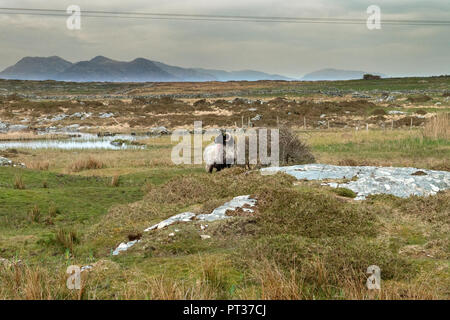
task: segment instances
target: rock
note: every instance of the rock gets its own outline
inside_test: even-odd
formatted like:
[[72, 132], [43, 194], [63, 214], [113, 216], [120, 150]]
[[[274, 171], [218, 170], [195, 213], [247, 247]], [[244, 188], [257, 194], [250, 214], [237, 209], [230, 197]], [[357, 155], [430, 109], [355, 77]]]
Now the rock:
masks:
[[4, 123], [0, 121], [0, 132], [7, 132], [8, 130], [8, 128], [9, 124], [5, 123]]
[[258, 121], [262, 119], [262, 115], [258, 114], [254, 117], [250, 119], [252, 120], [250, 121]]
[[346, 179], [352, 179], [346, 183], [327, 182], [324, 184], [338, 188], [347, 188], [358, 194], [355, 200], [364, 200], [368, 195], [379, 194], [390, 194], [399, 197], [406, 198], [413, 195], [424, 196], [433, 195], [442, 190], [450, 189], [450, 172], [446, 171], [439, 171], [420, 169], [424, 173], [417, 174], [418, 169], [414, 168], [392, 167], [354, 166], [337, 166], [322, 164], [312, 164], [308, 165], [301, 165], [286, 167], [272, 167], [260, 169], [266, 174], [269, 172], [284, 172], [300, 180], [304, 179], [309, 180], [318, 180], [333, 179], [337, 180]]
[[50, 119], [49, 120], [53, 122], [56, 121], [60, 121], [65, 119], [69, 116], [65, 114], [59, 114], [61, 115], [57, 115], [53, 117]]
[[109, 118], [114, 116], [114, 113], [100, 113], [99, 118], [105, 119], [103, 118]]
[[5, 166], [10, 166], [15, 167], [26, 168], [25, 164], [21, 163], [18, 163], [14, 162], [11, 160], [4, 157], [0, 156], [0, 167]]
[[162, 126], [160, 127], [151, 128], [147, 135], [166, 135], [170, 134], [170, 132], [166, 127]]
[[131, 247], [135, 244], [141, 241], [139, 240], [136, 240], [125, 243], [121, 243], [113, 252], [112, 255], [118, 255], [120, 252], [128, 250]]
[[12, 165], [12, 161], [6, 158], [0, 156], [0, 166], [10, 166]]
[[63, 128], [62, 129], [63, 132], [77, 132], [79, 130], [80, 126], [79, 124], [73, 124], [68, 126], [67, 126]]
[[395, 110], [392, 110], [388, 111], [388, 114], [391, 115], [399, 115], [406, 114], [406, 112]]
[[186, 222], [190, 221], [195, 217], [195, 213], [189, 212], [185, 212], [173, 216], [165, 220], [161, 221], [161, 222], [150, 227], [144, 230], [146, 232], [156, 229], [162, 229], [174, 223], [179, 222]]
[[8, 129], [9, 132], [17, 132], [24, 131], [29, 129], [29, 126], [25, 125], [10, 125]]
[[356, 92], [354, 92], [352, 95], [353, 98], [369, 99], [372, 97], [370, 96], [362, 93]]
[[121, 147], [123, 144], [123, 142], [119, 141], [111, 141], [110, 144], [116, 147]]
[[212, 237], [208, 235], [202, 235], [204, 234], [200, 235], [201, 239], [204, 240], [209, 239]]

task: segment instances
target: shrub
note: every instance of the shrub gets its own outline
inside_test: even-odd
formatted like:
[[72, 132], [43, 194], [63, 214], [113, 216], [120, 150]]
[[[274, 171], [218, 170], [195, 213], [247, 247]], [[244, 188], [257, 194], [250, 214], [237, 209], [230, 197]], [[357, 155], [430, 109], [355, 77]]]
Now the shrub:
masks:
[[314, 163], [315, 159], [311, 152], [309, 147], [299, 139], [299, 137], [288, 127], [282, 126], [279, 131], [279, 143], [280, 161], [280, 165]]
[[355, 192], [349, 189], [345, 188], [337, 188], [332, 190], [338, 195], [345, 197], [351, 198], [355, 198], [357, 195]]

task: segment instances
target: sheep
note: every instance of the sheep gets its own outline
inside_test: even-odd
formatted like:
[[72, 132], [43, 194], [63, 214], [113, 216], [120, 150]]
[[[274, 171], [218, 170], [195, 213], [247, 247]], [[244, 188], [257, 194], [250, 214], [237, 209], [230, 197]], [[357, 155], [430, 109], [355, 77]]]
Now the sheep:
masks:
[[234, 147], [234, 141], [230, 133], [227, 132], [219, 135], [215, 138], [214, 142], [206, 147], [203, 155], [205, 163], [205, 169], [208, 173], [212, 173], [212, 172], [215, 167], [218, 172], [224, 168], [228, 168], [235, 162]]

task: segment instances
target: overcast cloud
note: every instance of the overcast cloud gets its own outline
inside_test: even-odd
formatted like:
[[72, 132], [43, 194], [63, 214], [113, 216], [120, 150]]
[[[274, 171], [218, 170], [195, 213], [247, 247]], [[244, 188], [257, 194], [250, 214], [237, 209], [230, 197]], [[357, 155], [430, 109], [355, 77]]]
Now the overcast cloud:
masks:
[[[363, 25], [298, 24], [280, 23], [221, 22], [156, 20], [105, 18], [82, 18], [82, 29], [77, 31], [67, 30], [65, 17], [55, 17], [0, 14], [0, 70], [15, 63], [24, 56], [46, 56], [57, 55], [70, 61], [88, 60], [97, 55], [101, 55], [120, 60], [131, 60], [137, 57], [142, 57], [184, 67], [200, 67], [230, 70], [251, 69], [297, 77], [309, 72], [328, 67], [384, 73], [390, 75], [429, 75], [450, 74], [450, 26], [399, 26], [383, 25], [381, 30], [370, 31]], [[175, 13], [306, 17], [367, 18], [366, 8], [373, 3], [381, 7], [383, 19], [415, 19], [450, 20], [450, 0], [384, 0], [380, 1], [352, 0], [341, 1], [335, 0], [220, 0], [130, 0], [126, 1], [114, 0], [47, 0], [43, 1], [19, 0], [0, 0], [0, 7], [47, 8], [65, 10], [70, 4], [77, 4], [84, 10], [125, 11]]]

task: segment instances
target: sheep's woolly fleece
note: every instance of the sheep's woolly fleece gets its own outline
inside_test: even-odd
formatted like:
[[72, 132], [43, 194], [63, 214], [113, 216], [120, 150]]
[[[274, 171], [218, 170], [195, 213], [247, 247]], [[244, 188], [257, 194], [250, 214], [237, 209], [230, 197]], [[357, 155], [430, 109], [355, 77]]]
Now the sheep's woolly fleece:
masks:
[[[153, 230], [162, 229], [175, 223], [180, 222], [191, 222], [194, 218], [197, 220], [210, 222], [220, 220], [226, 219], [231, 217], [226, 215], [227, 210], [234, 211], [239, 208], [242, 208], [243, 211], [251, 213], [254, 212], [253, 209], [248, 208], [244, 208], [244, 206], [254, 207], [256, 204], [256, 200], [251, 198], [250, 199], [250, 195], [246, 195], [242, 196], [238, 196], [234, 198], [230, 201], [219, 207], [215, 209], [209, 214], [201, 214], [197, 215], [191, 212], [186, 212], [175, 215], [152, 226], [144, 230], [146, 232]], [[113, 251], [113, 255], [118, 255], [121, 251], [125, 251], [141, 240], [135, 240], [127, 243], [122, 243]]]
[[299, 165], [284, 167], [272, 167], [260, 169], [263, 174], [269, 174], [275, 172], [282, 172], [291, 175], [300, 180], [350, 179], [352, 180], [341, 183], [335, 182], [325, 182], [324, 185], [328, 185], [334, 188], [347, 188], [353, 191], [357, 194], [356, 200], [364, 200], [368, 195], [379, 194], [390, 194], [399, 197], [406, 198], [413, 195], [422, 196], [434, 195], [441, 190], [445, 190], [450, 188], [450, 172], [419, 169], [404, 167], [385, 167], [363, 166], [338, 166], [322, 164], [310, 164], [306, 165]]

